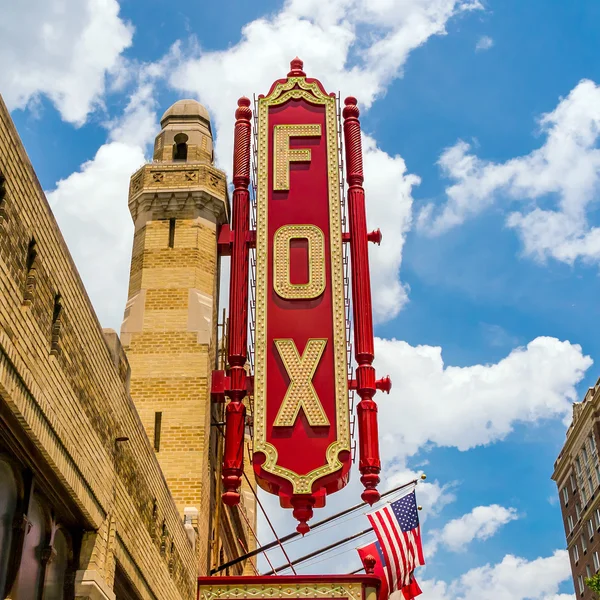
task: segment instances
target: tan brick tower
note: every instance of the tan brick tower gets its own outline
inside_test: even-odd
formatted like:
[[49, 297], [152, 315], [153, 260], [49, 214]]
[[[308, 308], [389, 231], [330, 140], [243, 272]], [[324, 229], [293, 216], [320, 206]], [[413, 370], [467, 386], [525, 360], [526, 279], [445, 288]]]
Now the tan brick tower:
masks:
[[209, 114], [202, 105], [192, 100], [181, 100], [166, 111], [161, 120], [162, 130], [156, 138], [153, 162], [144, 166], [131, 177], [129, 206], [135, 226], [128, 299], [121, 331], [121, 339], [131, 366], [131, 394], [180, 512], [196, 529], [196, 545], [201, 573], [206, 572], [209, 564], [211, 525], [218, 475], [211, 445], [210, 373], [214, 367], [216, 346], [218, 270], [217, 235], [219, 226], [228, 221], [228, 198], [225, 174], [213, 166], [213, 142]]

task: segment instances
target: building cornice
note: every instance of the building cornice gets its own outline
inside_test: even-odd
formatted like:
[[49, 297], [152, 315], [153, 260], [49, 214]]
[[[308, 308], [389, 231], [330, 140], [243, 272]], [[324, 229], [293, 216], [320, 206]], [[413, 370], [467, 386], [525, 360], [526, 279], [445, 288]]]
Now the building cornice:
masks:
[[573, 456], [573, 450], [578, 451], [583, 439], [588, 433], [592, 426], [598, 419], [600, 415], [599, 411], [600, 405], [600, 378], [594, 387], [589, 388], [582, 401], [573, 404], [573, 417], [566, 434], [566, 440], [554, 464], [554, 469], [551, 478], [559, 484], [567, 477], [572, 467], [572, 461], [564, 459]]

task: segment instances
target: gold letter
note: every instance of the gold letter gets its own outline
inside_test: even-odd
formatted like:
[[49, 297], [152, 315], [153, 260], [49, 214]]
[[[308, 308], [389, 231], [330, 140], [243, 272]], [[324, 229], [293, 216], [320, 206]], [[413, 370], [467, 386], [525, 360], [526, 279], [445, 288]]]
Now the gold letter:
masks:
[[[287, 225], [279, 228], [275, 233], [273, 239], [273, 283], [276, 294], [285, 299], [314, 299], [321, 295], [325, 288], [325, 243], [323, 231], [315, 225]], [[308, 267], [309, 279], [307, 283], [293, 284], [290, 280], [290, 243], [292, 239], [306, 239], [308, 243]]]
[[317, 137], [321, 136], [321, 124], [290, 124], [288, 125], [274, 125], [274, 154], [273, 187], [275, 191], [284, 191], [290, 189], [290, 181], [289, 168], [290, 162], [310, 162], [311, 158], [311, 149], [291, 149], [289, 145], [291, 137]]
[[274, 426], [293, 426], [302, 407], [310, 427], [323, 426], [328, 426], [329, 422], [312, 382], [313, 377], [328, 340], [311, 338], [307, 342], [303, 355], [300, 357], [294, 341], [290, 339], [275, 339], [274, 341], [284, 365], [290, 380], [289, 386], [274, 422]]

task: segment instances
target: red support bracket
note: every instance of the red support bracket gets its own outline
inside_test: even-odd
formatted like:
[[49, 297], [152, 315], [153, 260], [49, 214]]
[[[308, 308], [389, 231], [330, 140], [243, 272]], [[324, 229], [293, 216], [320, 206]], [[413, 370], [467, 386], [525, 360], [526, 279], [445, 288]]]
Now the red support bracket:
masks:
[[372, 231], [367, 234], [367, 238], [369, 242], [376, 243], [374, 244], [380, 245], [382, 240], [382, 234], [380, 229], [379, 228], [377, 229]]
[[223, 224], [219, 231], [217, 243], [217, 251], [220, 256], [231, 256], [232, 248], [233, 236], [233, 232], [228, 224]]
[[[223, 224], [220, 229], [217, 242], [217, 248], [219, 256], [231, 256], [232, 250], [234, 233], [228, 224]], [[246, 241], [249, 248], [256, 248], [256, 230], [250, 230], [246, 232]]]
[[[226, 397], [231, 389], [231, 379], [225, 370], [215, 370], [212, 372], [211, 389], [211, 398], [213, 403], [223, 403], [226, 401]], [[246, 389], [247, 395], [252, 396], [254, 392], [254, 377], [250, 375], [246, 375]]]
[[213, 403], [225, 403], [225, 390], [231, 387], [230, 379], [224, 370], [215, 370], [212, 372], [211, 387], [211, 399]]
[[[391, 378], [388, 376], [384, 377], [375, 381], [375, 385], [376, 389], [384, 392], [389, 394], [392, 388]], [[358, 383], [356, 379], [350, 379], [348, 383], [349, 390], [358, 390]]]
[[[367, 241], [380, 245], [382, 238], [382, 234], [380, 228], [367, 233]], [[347, 243], [351, 242], [351, 232], [342, 232], [342, 241]]]

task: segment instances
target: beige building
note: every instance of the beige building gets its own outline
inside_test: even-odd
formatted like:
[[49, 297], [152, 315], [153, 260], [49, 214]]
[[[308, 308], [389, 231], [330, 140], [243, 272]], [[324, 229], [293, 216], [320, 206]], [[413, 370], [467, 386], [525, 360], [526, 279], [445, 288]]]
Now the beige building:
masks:
[[212, 165], [212, 136], [207, 111], [195, 101], [179, 101], [164, 114], [152, 161], [132, 176], [129, 203], [135, 227], [129, 293], [121, 334], [101, 329], [61, 234], [8, 113], [0, 99], [0, 598], [50, 600], [65, 598], [191, 600], [196, 597], [196, 577], [254, 546], [246, 522], [256, 526], [252, 491], [246, 487], [243, 506], [227, 510], [218, 502], [220, 441], [219, 424], [223, 406], [210, 403], [210, 375], [216, 363], [217, 334], [218, 228], [229, 219], [226, 177]]
[[582, 401], [574, 404], [572, 422], [568, 429], [565, 443], [555, 463], [552, 478], [557, 484], [576, 596], [588, 600], [595, 598], [595, 594], [585, 584], [585, 579], [600, 572], [600, 463], [597, 446], [600, 442], [600, 379], [594, 387], [589, 389]]

